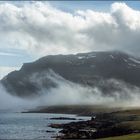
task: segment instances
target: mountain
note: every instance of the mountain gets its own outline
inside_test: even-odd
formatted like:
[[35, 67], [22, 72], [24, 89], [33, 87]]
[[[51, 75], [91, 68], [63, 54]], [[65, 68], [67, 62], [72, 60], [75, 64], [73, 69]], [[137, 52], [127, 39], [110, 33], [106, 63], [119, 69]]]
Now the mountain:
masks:
[[[1, 80], [1, 82], [8, 91], [12, 94], [20, 96], [24, 96], [37, 95], [41, 89], [39, 88], [45, 88], [47, 89], [54, 88], [58, 85], [45, 75], [44, 77], [44, 73], [48, 73], [50, 69], [67, 80], [84, 85], [85, 86], [96, 86], [100, 87], [103, 91], [104, 93], [108, 93], [110, 89], [111, 90], [118, 88], [110, 84], [108, 85], [105, 84], [107, 79], [116, 79], [124, 82], [130, 85], [136, 86], [140, 87], [140, 59], [125, 53], [117, 51], [110, 51], [106, 52], [99, 52], [81, 53], [74, 55], [51, 55], [41, 58], [34, 62], [30, 63], [25, 63], [19, 71], [14, 71], [10, 73], [5, 77]], [[38, 86], [39, 83], [41, 83], [41, 86]], [[38, 83], [37, 85], [37, 81], [39, 81]]]

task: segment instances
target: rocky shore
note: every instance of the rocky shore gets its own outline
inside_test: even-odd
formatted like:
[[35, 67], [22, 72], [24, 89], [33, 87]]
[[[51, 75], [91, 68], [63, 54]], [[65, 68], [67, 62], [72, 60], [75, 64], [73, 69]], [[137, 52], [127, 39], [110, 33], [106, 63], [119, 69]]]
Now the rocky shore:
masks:
[[[78, 120], [78, 122], [73, 122], [65, 124], [50, 124], [50, 127], [55, 128], [61, 129], [59, 133], [60, 135], [55, 137], [57, 138], [55, 139], [91, 139], [112, 140], [140, 140], [140, 108], [109, 108], [105, 106], [87, 106], [74, 105], [70, 106], [56, 106], [44, 107], [26, 112], [27, 113], [33, 112], [38, 113], [50, 113], [71, 114], [76, 114], [82, 116], [89, 116], [93, 119], [85, 121], [81, 120]], [[60, 118], [51, 118], [54, 119], [58, 119], [60, 120], [65, 119], [69, 120], [71, 119], [62, 117]], [[71, 122], [72, 121], [76, 119], [71, 120]]]
[[140, 114], [135, 112], [134, 114], [134, 111], [116, 111], [118, 112], [106, 113], [98, 113], [94, 115], [96, 116], [91, 117], [91, 120], [74, 122], [69, 123], [65, 124], [51, 124], [50, 127], [55, 128], [62, 129], [59, 133], [61, 134], [55, 138], [57, 139], [95, 139], [111, 137], [126, 135], [131, 134], [139, 134], [140, 132], [140, 124], [138, 127], [134, 127], [136, 122], [137, 124], [140, 120]]
[[56, 118], [54, 117], [49, 119], [54, 120], [76, 120], [76, 118], [63, 117], [58, 117]]

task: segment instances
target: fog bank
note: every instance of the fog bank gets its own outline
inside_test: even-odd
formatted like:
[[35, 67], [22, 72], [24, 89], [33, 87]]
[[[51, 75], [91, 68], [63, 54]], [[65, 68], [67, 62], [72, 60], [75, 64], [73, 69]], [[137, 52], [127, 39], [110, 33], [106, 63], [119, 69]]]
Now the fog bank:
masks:
[[[37, 73], [31, 76], [30, 80], [35, 82], [34, 83], [42, 90], [39, 91], [38, 95], [40, 96], [27, 99], [23, 99], [19, 97], [13, 96], [5, 90], [3, 86], [0, 83], [0, 110], [10, 109], [11, 110], [31, 109], [40, 106], [61, 105], [105, 105], [111, 107], [119, 107], [140, 106], [140, 88], [131, 85], [131, 86], [121, 81], [116, 80], [114, 79], [110, 79], [104, 82], [107, 86], [112, 86], [116, 87], [116, 90], [112, 90], [109, 94], [105, 94], [100, 88], [96, 86], [94, 87], [86, 86], [74, 83], [67, 80], [50, 70], [50, 71], [42, 73], [41, 74]], [[48, 89], [43, 87], [42, 82], [45, 78], [46, 78], [53, 82], [56, 86], [52, 88]]]

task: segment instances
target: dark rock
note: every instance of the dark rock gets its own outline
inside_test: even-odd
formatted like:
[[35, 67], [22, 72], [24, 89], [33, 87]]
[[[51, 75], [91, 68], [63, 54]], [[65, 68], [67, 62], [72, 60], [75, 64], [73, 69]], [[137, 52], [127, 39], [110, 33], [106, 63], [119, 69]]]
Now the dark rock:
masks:
[[[73, 122], [65, 124], [54, 124], [50, 125], [51, 127], [56, 128], [61, 128], [63, 129], [59, 132], [64, 135], [59, 136], [60, 139], [93, 139], [109, 137], [114, 136], [118, 136], [133, 133], [138, 133], [138, 131], [136, 129], [135, 131], [129, 128], [128, 128], [118, 125], [117, 124], [123, 120], [119, 120], [119, 117], [116, 116], [111, 113], [99, 113], [101, 114], [97, 114], [96, 119], [92, 120], [92, 119], [90, 120], [77, 122]], [[111, 118], [112, 116], [112, 120]], [[124, 120], [125, 122], [125, 119]]]
[[52, 133], [56, 131], [52, 131], [48, 130], [45, 132], [50, 133]]
[[49, 118], [52, 120], [76, 120], [76, 118], [72, 118], [64, 117], [59, 117], [57, 118]]
[[50, 124], [49, 127], [56, 128], [63, 128], [63, 124]]

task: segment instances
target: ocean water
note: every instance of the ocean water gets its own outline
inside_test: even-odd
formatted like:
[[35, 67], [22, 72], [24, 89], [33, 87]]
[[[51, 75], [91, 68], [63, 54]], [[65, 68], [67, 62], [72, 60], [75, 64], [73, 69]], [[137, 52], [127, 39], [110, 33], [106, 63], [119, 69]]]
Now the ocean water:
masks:
[[[74, 115], [60, 114], [39, 113], [14, 113], [0, 112], [0, 139], [54, 139], [55, 136], [59, 135], [58, 132], [61, 129], [56, 129], [48, 127], [49, 124], [54, 123], [66, 123], [76, 121], [81, 121], [78, 119], [87, 120], [91, 118], [87, 117], [82, 117]], [[78, 120], [51, 120], [52, 117], [68, 117], [75, 118]], [[51, 132], [46, 132], [48, 131], [53, 131]]]

